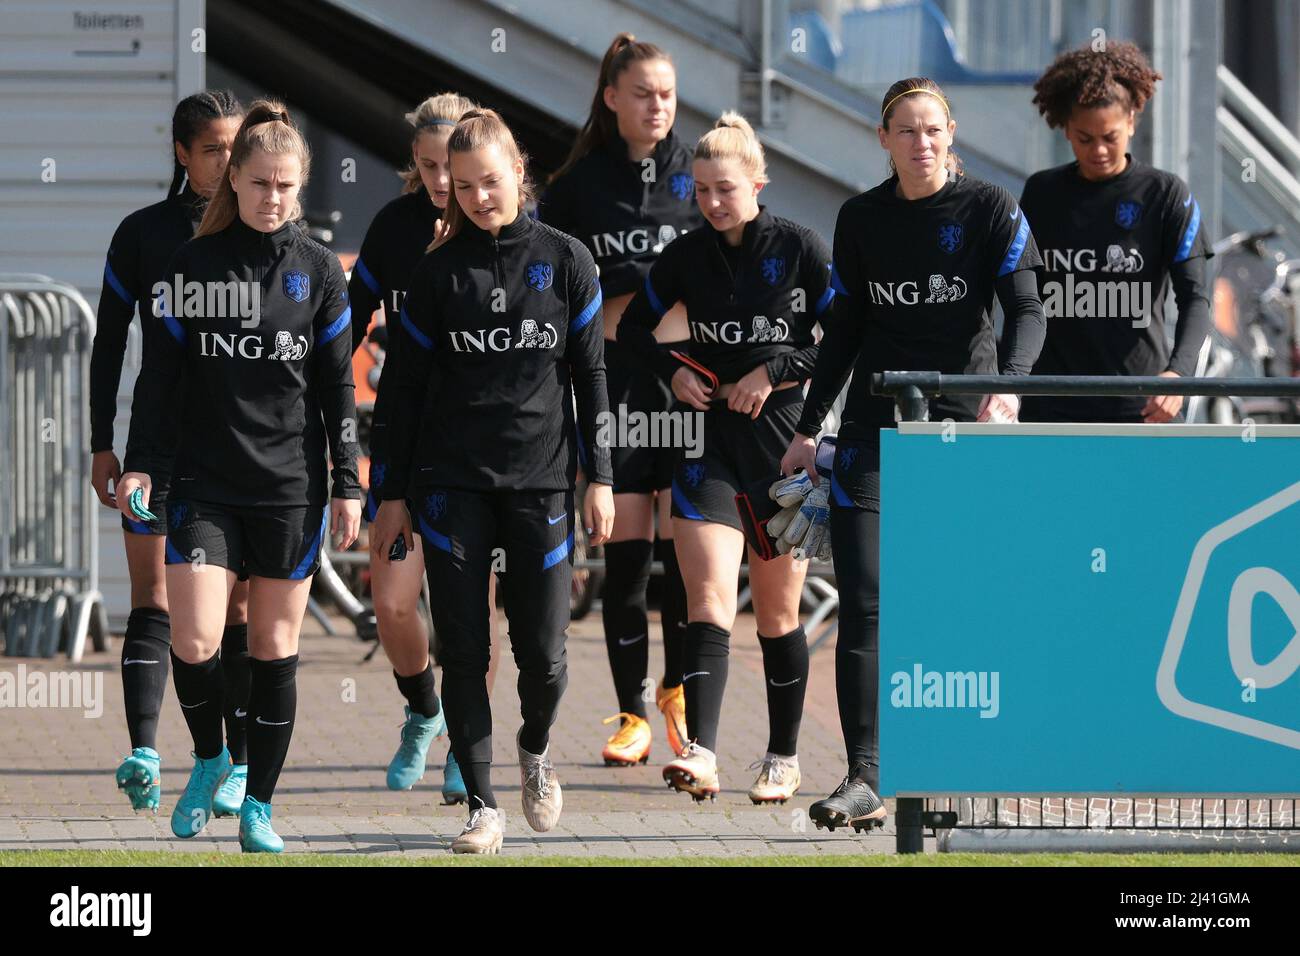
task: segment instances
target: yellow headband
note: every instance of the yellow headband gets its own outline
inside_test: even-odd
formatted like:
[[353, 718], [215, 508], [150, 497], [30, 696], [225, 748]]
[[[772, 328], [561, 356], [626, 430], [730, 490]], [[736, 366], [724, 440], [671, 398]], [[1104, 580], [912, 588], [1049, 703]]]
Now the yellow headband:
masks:
[[923, 88], [910, 89], [898, 94], [889, 101], [882, 112], [882, 123], [888, 114], [890, 107], [899, 99], [905, 96], [917, 93], [921, 93], [932, 96], [940, 101], [944, 105], [946, 117], [951, 118], [951, 112], [947, 103], [943, 96], [932, 90]]

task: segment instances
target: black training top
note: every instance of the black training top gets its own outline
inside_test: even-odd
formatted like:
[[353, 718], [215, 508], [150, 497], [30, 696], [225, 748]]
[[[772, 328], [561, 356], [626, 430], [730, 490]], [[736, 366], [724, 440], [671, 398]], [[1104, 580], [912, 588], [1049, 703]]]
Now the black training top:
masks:
[[[226, 230], [190, 240], [177, 251], [166, 272], [184, 276], [183, 294], [168, 293], [163, 321], [169, 334], [159, 337], [159, 347], [143, 366], [136, 388], [125, 469], [152, 474], [157, 462], [170, 458], [173, 448], [157, 439], [159, 422], [172, 413], [178, 422], [171, 496], [239, 506], [276, 505], [284, 506], [323, 505], [328, 495], [325, 472], [326, 442], [332, 461], [332, 497], [359, 498], [354, 390], [351, 365], [350, 311], [342, 268], [334, 254], [308, 237], [296, 223], [287, 223], [271, 234], [257, 231], [237, 218]], [[256, 295], [260, 308], [249, 308]]]
[[[384, 367], [395, 366], [399, 351], [399, 318], [409, 278], [434, 238], [435, 225], [443, 211], [433, 204], [422, 183], [419, 188], [387, 203], [375, 216], [367, 232], [350, 278], [348, 290], [353, 312], [352, 340], [354, 350], [362, 343], [374, 309], [382, 303], [386, 327]], [[377, 393], [373, 411], [370, 447], [372, 461], [379, 463], [381, 478], [387, 457], [387, 436], [393, 390]]]
[[[393, 390], [389, 443], [390, 462], [379, 493], [385, 501], [415, 496], [432, 487], [558, 491], [574, 487], [578, 453], [590, 480], [612, 484], [610, 450], [595, 443], [598, 417], [608, 411], [600, 313], [602, 298], [592, 257], [578, 241], [521, 213], [495, 237], [466, 220], [459, 233], [423, 258], [412, 275], [401, 317], [402, 358], [395, 368], [385, 368], [379, 390]], [[580, 447], [575, 448], [575, 397]]]
[[670, 131], [645, 161], [629, 160], [627, 142], [616, 134], [612, 141], [592, 151], [546, 189], [537, 210], [541, 221], [581, 240], [597, 264], [603, 297], [612, 298], [637, 291], [657, 256], [680, 234], [706, 227], [695, 200], [691, 150]]
[[[988, 374], [998, 373], [997, 348], [990, 311], [997, 284], [1011, 286], [1007, 276], [1042, 266], [1027, 220], [1010, 193], [1001, 187], [964, 175], [949, 181], [935, 194], [915, 201], [898, 196], [896, 176], [849, 200], [841, 208], [835, 229], [833, 283], [836, 294], [798, 431], [814, 437], [850, 372], [854, 373], [839, 432], [844, 437], [866, 438], [895, 423], [893, 399], [869, 393], [872, 373], [885, 370]], [[1034, 313], [1035, 296], [1008, 316], [1008, 333], [1021, 339], [1003, 364], [1003, 374], [1027, 374], [1039, 349], [1031, 334], [1019, 335], [1019, 323], [1041, 327], [1041, 307]], [[979, 395], [940, 396], [931, 402], [931, 419], [974, 420], [980, 400]]]
[[710, 227], [693, 231], [667, 247], [624, 312], [619, 324], [618, 340], [635, 350], [641, 360], [669, 382], [680, 365], [655, 342], [652, 333], [666, 312], [678, 301], [685, 303], [690, 334], [689, 355], [718, 375], [720, 383], [735, 382], [759, 365], [766, 365], [771, 384], [805, 380], [811, 375], [818, 351], [812, 328], [829, 307], [836, 293], [830, 286], [830, 249], [814, 231], [761, 208], [757, 217], [744, 225], [740, 247], [729, 247], [722, 233]]
[[[1099, 183], [1082, 178], [1077, 162], [1036, 173], [1026, 183], [1020, 203], [1032, 223], [1044, 262], [1040, 288], [1048, 322], [1046, 344], [1033, 370], [1035, 374], [1100, 374], [1155, 375], [1171, 369], [1184, 377], [1192, 374], [1211, 319], [1204, 267], [1211, 253], [1196, 200], [1180, 178], [1130, 158], [1125, 171]], [[1132, 418], [1148, 401], [1145, 397], [1070, 398], [1032, 395], [1025, 400], [1037, 418]], [[1178, 301], [1179, 320], [1172, 354], [1167, 341], [1166, 299], [1172, 278]]]
[[175, 251], [192, 237], [206, 207], [206, 200], [186, 187], [181, 193], [127, 215], [115, 231], [106, 259], [90, 367], [91, 452], [113, 449], [117, 396], [129, 328], [140, 302], [143, 360], [147, 362], [166, 333], [161, 319], [152, 310], [152, 290], [160, 280], [171, 281], [163, 275]]
[[[433, 240], [435, 226], [443, 211], [433, 204], [422, 183], [418, 189], [392, 200], [378, 211], [366, 233], [348, 285], [348, 293], [353, 312], [352, 336], [354, 350], [364, 340], [370, 320], [376, 308], [382, 305], [390, 333], [395, 332], [409, 277]], [[395, 348], [396, 334], [389, 334], [387, 349]]]

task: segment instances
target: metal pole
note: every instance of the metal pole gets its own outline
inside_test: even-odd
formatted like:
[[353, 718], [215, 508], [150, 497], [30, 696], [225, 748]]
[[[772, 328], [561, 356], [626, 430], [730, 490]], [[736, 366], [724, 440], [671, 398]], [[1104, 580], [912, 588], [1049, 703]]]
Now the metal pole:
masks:
[[[896, 853], [901, 854], [923, 853], [924, 848], [924, 833], [921, 821], [924, 802], [921, 798], [901, 798], [896, 799]], [[927, 410], [927, 401], [919, 386], [909, 384], [897, 395], [897, 403], [902, 421], [924, 421]]]
[[759, 67], [760, 97], [760, 128], [767, 129], [771, 124], [771, 73], [772, 55], [771, 51], [772, 33], [772, 0], [763, 0], [761, 12], [760, 62]]

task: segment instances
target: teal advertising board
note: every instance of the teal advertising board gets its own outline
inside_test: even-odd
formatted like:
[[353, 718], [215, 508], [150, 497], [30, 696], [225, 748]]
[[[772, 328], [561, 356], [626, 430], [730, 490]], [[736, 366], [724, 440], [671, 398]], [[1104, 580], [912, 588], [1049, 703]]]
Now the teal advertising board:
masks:
[[1292, 426], [993, 426], [924, 423], [882, 433], [882, 517], [880, 695], [882, 793], [889, 796], [952, 793], [1295, 794], [1300, 788], [1300, 429]]

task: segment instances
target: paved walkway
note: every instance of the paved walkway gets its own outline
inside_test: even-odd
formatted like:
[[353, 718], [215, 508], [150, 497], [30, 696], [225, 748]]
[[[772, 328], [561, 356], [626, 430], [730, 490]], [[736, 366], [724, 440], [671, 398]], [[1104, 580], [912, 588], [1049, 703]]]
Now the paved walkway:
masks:
[[[665, 787], [659, 772], [668, 755], [661, 719], [651, 706], [655, 741], [648, 766], [607, 769], [599, 756], [609, 729], [600, 720], [617, 712], [597, 612], [569, 629], [569, 685], [552, 738], [552, 756], [564, 789], [565, 812], [556, 830], [542, 835], [530, 831], [519, 808], [519, 782], [512, 751], [518, 712], [514, 662], [505, 654], [494, 693], [496, 789], [507, 818], [505, 853], [638, 857], [701, 855], [893, 853], [893, 828], [867, 836], [818, 830], [807, 820], [806, 806], [835, 787], [843, 771], [833, 680], [833, 646], [814, 654], [801, 741], [802, 793], [786, 807], [754, 808], [745, 793], [756, 772], [745, 768], [766, 750], [766, 716], [761, 669], [752, 616], [742, 615], [733, 638], [733, 660], [720, 734], [723, 792], [715, 803], [698, 805]], [[296, 734], [275, 798], [275, 822], [289, 852], [420, 854], [444, 852], [466, 818], [464, 807], [442, 807], [438, 791], [447, 741], [434, 742], [428, 776], [409, 793], [386, 790], [384, 771], [398, 741], [402, 702], [381, 652], [369, 663], [361, 662], [367, 646], [350, 637], [327, 637], [309, 618], [304, 631]], [[88, 655], [81, 669], [103, 675], [103, 715], [86, 719], [80, 710], [43, 707], [0, 711], [0, 849], [157, 849], [238, 852], [235, 819], [215, 820], [194, 840], [172, 838], [167, 817], [190, 768], [189, 741], [172, 688], [168, 688], [159, 740], [163, 761], [164, 804], [158, 816], [132, 814], [114, 784], [113, 769], [128, 749], [115, 644], [111, 653]], [[64, 661], [0, 658], [0, 672], [59, 670]], [[652, 639], [651, 673], [662, 666], [661, 644]]]

